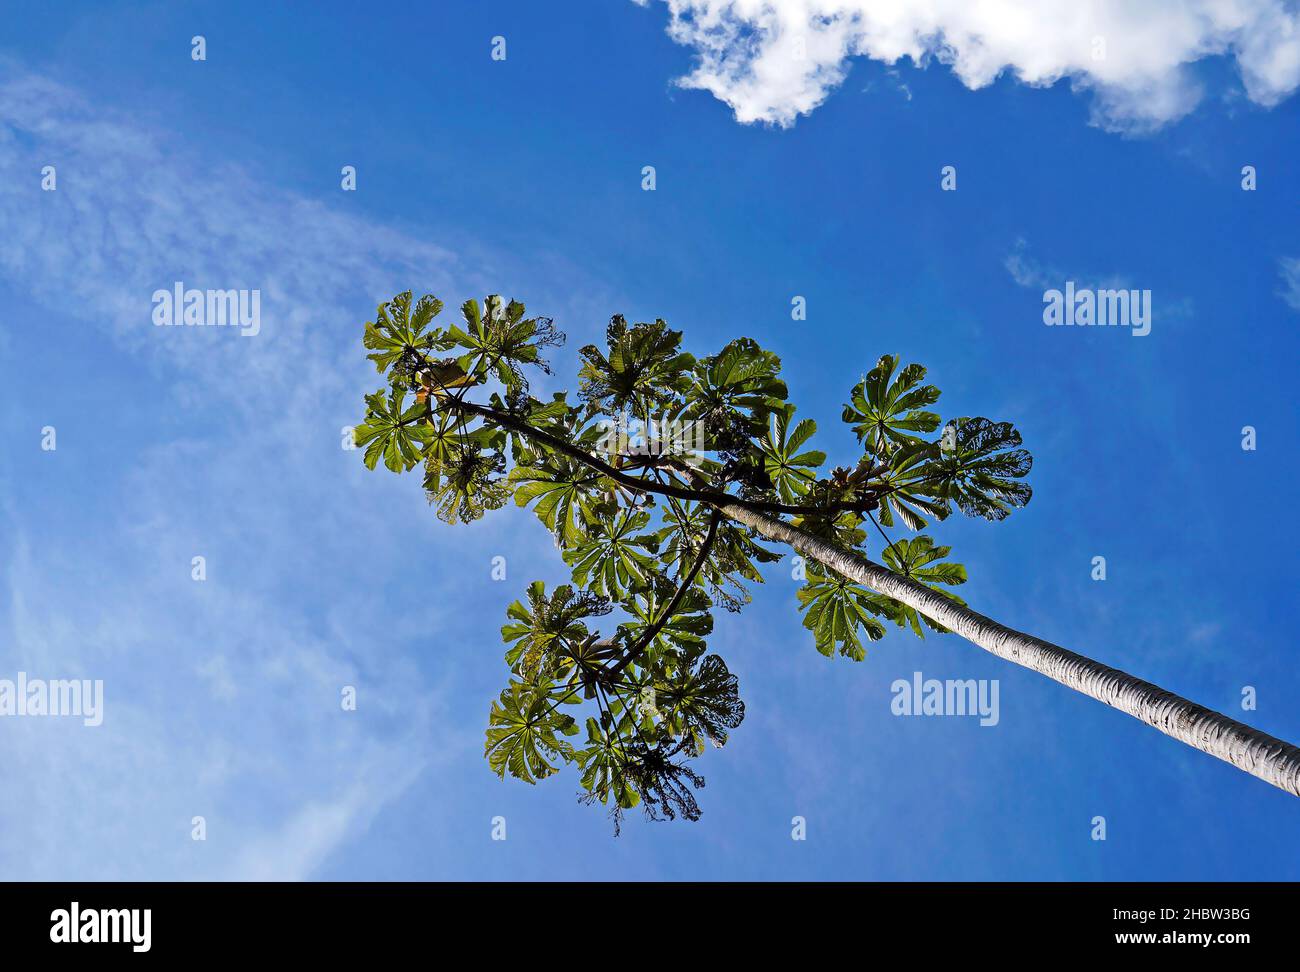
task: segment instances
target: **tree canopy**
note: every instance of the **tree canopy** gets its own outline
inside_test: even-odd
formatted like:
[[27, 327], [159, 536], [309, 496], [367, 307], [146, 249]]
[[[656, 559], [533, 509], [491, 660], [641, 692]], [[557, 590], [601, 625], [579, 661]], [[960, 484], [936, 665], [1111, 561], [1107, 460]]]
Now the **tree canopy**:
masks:
[[[570, 763], [579, 773], [582, 801], [606, 806], [617, 823], [625, 811], [640, 806], [652, 819], [699, 818], [695, 792], [705, 782], [689, 763], [710, 744], [721, 747], [746, 714], [737, 679], [708, 645], [716, 609], [739, 611], [781, 553], [725, 512], [734, 505], [785, 521], [843, 550], [876, 551], [885, 566], [956, 601], [967, 572], [926, 531], [955, 512], [998, 521], [1029, 502], [1031, 458], [1014, 426], [980, 417], [943, 418], [931, 409], [941, 396], [922, 367], [885, 354], [851, 391], [842, 416], [858, 439], [852, 463], [825, 470], [827, 453], [811, 446], [818, 427], [789, 401], [779, 358], [750, 338], [740, 338], [700, 358], [682, 349], [682, 335], [660, 320], [630, 325], [620, 315], [610, 319], [604, 346], [583, 346], [576, 395], [531, 396], [528, 378], [533, 368], [550, 373], [544, 353], [564, 340], [553, 323], [495, 295], [463, 303], [459, 322], [437, 327], [442, 301], [407, 291], [380, 306], [362, 339], [386, 385], [366, 398], [366, 415], [353, 434], [367, 466], [402, 473], [422, 465], [424, 489], [442, 521], [468, 523], [513, 502], [532, 511], [554, 537], [572, 580], [548, 590], [536, 580], [507, 609], [502, 633], [509, 681], [490, 708], [484, 755], [495, 772], [535, 784]], [[859, 660], [893, 625], [918, 635], [946, 630], [915, 610], [809, 560], [797, 605], [819, 653]]]

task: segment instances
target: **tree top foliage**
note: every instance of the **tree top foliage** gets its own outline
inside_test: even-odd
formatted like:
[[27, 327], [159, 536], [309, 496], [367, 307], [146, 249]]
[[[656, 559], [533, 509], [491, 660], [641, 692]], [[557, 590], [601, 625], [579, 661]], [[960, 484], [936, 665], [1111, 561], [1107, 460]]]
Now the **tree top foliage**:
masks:
[[[851, 391], [841, 416], [858, 438], [853, 462], [823, 471], [828, 455], [812, 446], [816, 422], [795, 415], [776, 355], [743, 336], [704, 358], [682, 350], [682, 334], [661, 321], [629, 325], [621, 315], [610, 319], [604, 344], [581, 347], [577, 392], [540, 400], [529, 393], [530, 370], [550, 371], [544, 353], [565, 339], [549, 318], [527, 316], [524, 304], [494, 296], [464, 302], [458, 322], [436, 327], [443, 302], [407, 291], [380, 306], [362, 339], [386, 385], [366, 398], [366, 418], [354, 431], [366, 465], [402, 473], [422, 466], [424, 489], [442, 521], [468, 523], [508, 503], [530, 507], [555, 539], [572, 580], [549, 591], [537, 580], [507, 608], [502, 634], [510, 680], [491, 706], [484, 752], [493, 771], [534, 784], [572, 763], [580, 775], [582, 801], [607, 806], [617, 825], [624, 811], [641, 806], [652, 819], [700, 816], [694, 792], [705, 783], [689, 763], [711, 743], [720, 748], [745, 717], [737, 679], [707, 646], [716, 608], [739, 611], [767, 566], [781, 558], [753, 529], [728, 518], [724, 508], [735, 504], [793, 525], [835, 547], [867, 553], [871, 545], [884, 565], [953, 599], [968, 574], [925, 530], [954, 512], [998, 521], [1030, 500], [1030, 457], [1013, 425], [980, 417], [941, 418], [932, 408], [941, 395], [921, 367], [885, 354]], [[860, 661], [891, 624], [923, 635], [946, 630], [910, 608], [810, 560], [797, 601], [818, 652]]]

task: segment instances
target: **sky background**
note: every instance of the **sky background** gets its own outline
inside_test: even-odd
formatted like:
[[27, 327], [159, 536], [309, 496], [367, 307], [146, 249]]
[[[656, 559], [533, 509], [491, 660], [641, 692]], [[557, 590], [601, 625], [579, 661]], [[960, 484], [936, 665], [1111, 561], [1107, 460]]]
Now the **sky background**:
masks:
[[[498, 627], [531, 580], [564, 581], [565, 567], [533, 512], [512, 507], [469, 527], [438, 523], [416, 477], [368, 471], [340, 442], [379, 383], [359, 338], [377, 303], [406, 288], [460, 301], [498, 291], [554, 318], [570, 339], [536, 393], [573, 387], [575, 349], [602, 336], [609, 315], [667, 320], [699, 355], [746, 334], [781, 355], [791, 396], [836, 464], [858, 457], [839, 413], [851, 387], [884, 352], [928, 365], [944, 413], [1014, 421], [1035, 457], [1033, 503], [1000, 525], [954, 517], [932, 531], [971, 572], [962, 596], [991, 617], [1128, 671], [1289, 740], [1300, 740], [1294, 497], [1299, 468], [1294, 390], [1300, 293], [1300, 26], [1294, 4], [1240, 3], [1241, 22], [1218, 23], [1213, 5], [1151, 3], [1148, 17], [1082, 4], [989, 22], [945, 2], [916, 22], [837, 21], [809, 31], [808, 63], [791, 72], [779, 46], [819, 13], [864, 7], [859, 0], [783, 3], [779, 19], [709, 0], [581, 0], [564, 4], [4, 3], [0, 71], [0, 676], [104, 679], [105, 720], [0, 719], [0, 879], [1298, 879], [1300, 801], [1102, 705], [951, 637], [888, 634], [861, 663], [820, 657], [799, 618], [788, 561], [774, 566], [743, 614], [719, 614], [711, 645], [739, 677], [748, 716], [723, 749], [703, 756], [700, 822], [651, 823], [632, 813], [618, 839], [601, 810], [578, 805], [572, 770], [536, 786], [495, 778], [481, 755], [488, 705], [507, 680]], [[1042, 326], [1042, 292], [1070, 281], [1151, 289], [1152, 333]], [[262, 333], [152, 326], [152, 292], [180, 280], [193, 287], [262, 289]], [[1001, 722], [892, 716], [890, 682], [910, 674], [1000, 680]], [[340, 190], [341, 166], [357, 166], [358, 191]], [[340, 709], [341, 686], [357, 686], [358, 711]], [[957, 192], [939, 190], [944, 165], [957, 167]], [[1241, 712], [1242, 686], [1257, 688], [1258, 711]], [[1258, 190], [1241, 190], [1241, 166], [1257, 167]], [[1107, 61], [1089, 61], [1096, 35], [1108, 38]], [[40, 189], [44, 165], [57, 166], [57, 191]], [[207, 61], [191, 60], [192, 36], [206, 37]], [[642, 166], [656, 166], [657, 190], [642, 191]], [[207, 818], [207, 841], [191, 840], [193, 816]], [[206, 557], [207, 581], [191, 580], [192, 557]], [[1107, 558], [1107, 580], [1091, 580], [1092, 557]], [[807, 320], [791, 320], [793, 296], [807, 298]], [[790, 839], [793, 816], [807, 819], [807, 840]], [[1257, 428], [1258, 449], [1242, 451], [1244, 425]], [[506, 817], [508, 840], [491, 840], [494, 816]], [[57, 429], [57, 450], [41, 450], [43, 427]]]

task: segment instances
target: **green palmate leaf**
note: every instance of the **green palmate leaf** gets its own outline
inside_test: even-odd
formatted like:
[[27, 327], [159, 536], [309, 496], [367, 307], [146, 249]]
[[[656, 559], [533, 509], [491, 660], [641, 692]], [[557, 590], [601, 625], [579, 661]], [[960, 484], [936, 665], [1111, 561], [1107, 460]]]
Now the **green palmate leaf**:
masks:
[[1026, 477], [1032, 465], [1032, 456], [1021, 445], [1021, 434], [1009, 423], [977, 417], [954, 419], [947, 423], [940, 441], [938, 457], [926, 471], [931, 484], [929, 494], [942, 503], [953, 502], [964, 514], [1002, 521], [1013, 509], [1025, 506], [1032, 496], [1032, 489], [1027, 483], [1015, 481]]
[[[710, 599], [700, 588], [694, 587], [683, 595], [673, 615], [667, 619], [638, 662], [639, 666], [669, 672], [676, 671], [683, 659], [693, 659], [705, 648], [705, 638], [714, 630]], [[631, 619], [618, 627], [619, 640], [626, 645], [640, 645], [651, 625], [658, 621], [674, 592], [672, 584], [661, 583], [639, 592], [630, 600], [621, 605]]]
[[379, 373], [385, 373], [396, 364], [401, 365], [397, 377], [399, 381], [407, 380], [419, 354], [451, 346], [439, 329], [425, 330], [442, 308], [442, 302], [429, 295], [422, 296], [412, 308], [412, 292], [406, 291], [378, 307], [376, 321], [364, 324], [363, 345], [374, 352], [366, 357], [374, 362]]
[[528, 386], [521, 366], [536, 366], [549, 375], [549, 364], [540, 356], [543, 349], [561, 344], [564, 338], [549, 318], [525, 318], [525, 305], [513, 300], [506, 305], [498, 295], [488, 295], [482, 313], [476, 300], [466, 301], [462, 308], [465, 328], [454, 325], [448, 329], [447, 338], [466, 352], [458, 361], [469, 374], [485, 377], [491, 374], [512, 393], [522, 393]]
[[[617, 807], [630, 810], [640, 803], [640, 795], [627, 777], [626, 769], [628, 760], [622, 733], [607, 719], [604, 726], [594, 718], [587, 718], [587, 745], [576, 753], [576, 759], [582, 771], [581, 784], [586, 790], [591, 800], [606, 804], [612, 799]], [[619, 723], [630, 724], [630, 719], [622, 719]]]
[[[498, 509], [503, 506], [510, 495], [510, 490], [504, 478], [505, 458], [500, 452], [483, 450], [477, 443], [468, 442], [463, 445], [457, 444], [450, 447], [445, 458], [437, 462], [437, 469], [443, 478], [436, 477], [432, 488], [426, 487], [429, 502], [436, 505], [439, 518], [448, 523], [459, 521], [465, 524], [481, 518], [486, 511]], [[426, 460], [426, 481], [430, 463]]]
[[[749, 531], [723, 522], [718, 526], [710, 555], [699, 571], [698, 583], [709, 587], [721, 605], [735, 611], [750, 599], [745, 581], [763, 583], [763, 577], [757, 564], [770, 563], [781, 560], [781, 555], [758, 544]], [[655, 534], [661, 548], [660, 561], [669, 568], [670, 576], [684, 576], [696, 559], [708, 531], [709, 509], [701, 503], [684, 502], [671, 504], [671, 512], [665, 514], [666, 525]]]
[[462, 422], [451, 412], [439, 412], [427, 426], [427, 436], [424, 446], [425, 475], [423, 486], [427, 495], [436, 493], [440, 487], [444, 469], [452, 465], [459, 449], [466, 444], [467, 434]]
[[567, 676], [566, 684], [574, 691], [581, 690], [584, 699], [593, 699], [609, 685], [608, 670], [622, 657], [622, 648], [614, 641], [598, 640], [598, 635], [592, 635], [580, 642], [567, 642], [568, 651], [558, 671]]
[[581, 654], [580, 649], [592, 639], [584, 619], [606, 615], [612, 610], [609, 600], [591, 593], [576, 590], [568, 585], [557, 586], [550, 596], [546, 595], [544, 581], [533, 581], [527, 592], [527, 605], [516, 600], [507, 609], [508, 622], [501, 630], [504, 642], [511, 646], [505, 656], [515, 673], [528, 680], [553, 677], [573, 665]]
[[751, 451], [749, 437], [763, 434], [768, 414], [780, 407], [787, 395], [786, 384], [778, 377], [781, 366], [779, 356], [762, 349], [753, 339], [743, 338], [731, 342], [718, 354], [697, 361], [691, 374], [691, 384], [681, 416], [704, 422], [706, 436], [713, 449], [739, 464], [762, 470], [762, 460]]
[[720, 353], [697, 362], [693, 374], [692, 397], [706, 409], [718, 406], [764, 412], [778, 408], [787, 396], [786, 384], [778, 377], [781, 366], [779, 356], [764, 350], [750, 338], [739, 338], [729, 343]]
[[689, 384], [684, 374], [695, 362], [694, 356], [680, 351], [681, 332], [669, 330], [664, 321], [658, 320], [652, 324], [639, 323], [629, 328], [622, 315], [615, 315], [607, 326], [607, 349], [603, 351], [595, 345], [588, 345], [579, 350], [583, 363], [579, 373], [581, 397], [595, 409], [608, 414], [616, 414], [628, 408], [643, 419], [677, 399]]
[[658, 567], [653, 554], [659, 543], [653, 534], [638, 535], [650, 522], [650, 513], [624, 510], [610, 522], [599, 518], [589, 531], [590, 540], [564, 552], [563, 557], [572, 569], [574, 583], [621, 600], [630, 586], [644, 587]]
[[559, 736], [573, 736], [578, 730], [575, 720], [567, 714], [552, 712], [546, 685], [535, 687], [512, 681], [491, 707], [485, 745], [485, 754], [493, 770], [502, 778], [507, 773], [530, 784], [554, 774], [558, 770], [549, 760], [557, 758], [569, 761], [574, 758], [573, 746]]
[[729, 731], [738, 727], [744, 718], [745, 708], [739, 697], [738, 679], [730, 673], [722, 659], [716, 655], [707, 655], [681, 678], [655, 683], [653, 697], [655, 707], [670, 737], [683, 737], [694, 752], [702, 753], [706, 739], [719, 748], [725, 744]]
[[509, 479], [514, 486], [516, 503], [521, 507], [536, 501], [534, 509], [537, 516], [555, 536], [562, 547], [574, 546], [587, 538], [587, 531], [598, 519], [594, 508], [607, 490], [604, 477], [581, 463], [558, 454], [547, 457], [545, 466], [518, 466], [511, 471]]
[[826, 461], [825, 452], [800, 450], [816, 431], [816, 423], [809, 419], [802, 420], [791, 430], [790, 426], [796, 406], [786, 404], [771, 413], [769, 425], [758, 445], [766, 474], [783, 502], [793, 503], [806, 492], [816, 478], [815, 469]]
[[890, 617], [889, 600], [844, 578], [832, 570], [808, 569], [806, 585], [797, 592], [801, 612], [805, 612], [803, 626], [813, 632], [818, 652], [832, 658], [836, 652], [855, 661], [862, 661], [867, 655], [859, 631], [870, 640], [879, 640], [885, 635], [885, 629], [878, 616]]
[[[968, 578], [964, 565], [953, 563], [937, 563], [948, 556], [951, 550], [949, 546], [936, 546], [930, 537], [922, 535], [909, 539], [896, 541], [882, 551], [882, 559], [889, 568], [926, 586], [938, 593], [960, 604], [966, 604], [961, 597], [939, 585], [954, 586], [964, 583]], [[945, 634], [949, 629], [932, 621], [909, 606], [880, 595], [872, 595], [888, 603], [890, 615], [898, 626], [909, 626], [916, 636], [924, 638], [924, 628]]]
[[365, 396], [368, 410], [364, 423], [354, 428], [354, 442], [358, 448], [364, 448], [363, 460], [368, 469], [374, 469], [381, 456], [387, 468], [395, 473], [408, 470], [421, 461], [424, 445], [433, 437], [433, 428], [423, 419], [426, 407], [418, 403], [404, 409], [405, 389], [393, 387], [386, 400], [382, 391]]
[[895, 376], [898, 359], [892, 355], [883, 355], [873, 369], [852, 391], [852, 404], [844, 407], [843, 420], [854, 425], [855, 432], [871, 454], [879, 458], [889, 455], [896, 447], [920, 441], [916, 433], [932, 433], [940, 424], [940, 415], [923, 409], [938, 400], [941, 391], [933, 385], [921, 385], [927, 370], [919, 364], [907, 365]]
[[877, 484], [884, 490], [878, 509], [878, 520], [883, 527], [893, 527], [896, 517], [910, 530], [919, 531], [927, 525], [926, 515], [941, 520], [950, 515], [951, 507], [946, 503], [932, 498], [933, 488], [930, 478], [934, 471], [933, 461], [939, 455], [938, 444], [918, 441], [896, 447], [888, 458], [888, 470], [878, 477]]

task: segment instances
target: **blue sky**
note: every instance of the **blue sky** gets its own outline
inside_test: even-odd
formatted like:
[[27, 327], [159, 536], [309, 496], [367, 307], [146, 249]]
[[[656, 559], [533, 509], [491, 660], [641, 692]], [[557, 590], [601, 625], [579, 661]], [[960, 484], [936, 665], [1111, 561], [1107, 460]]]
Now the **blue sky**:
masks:
[[[885, 64], [910, 27], [815, 35], [807, 76], [782, 76], [765, 41], [798, 22], [746, 20], [742, 2], [721, 33], [700, 34], [717, 3], [601, 1], [563, 4], [14, 4], [0, 45], [0, 551], [0, 673], [104, 679], [105, 720], [0, 719], [7, 783], [0, 791], [0, 874], [8, 878], [610, 879], [1296, 879], [1297, 801], [1128, 717], [950, 637], [890, 635], [860, 664], [822, 658], [801, 626], [788, 566], [778, 565], [742, 615], [720, 615], [711, 646], [739, 676], [748, 716], [725, 747], [701, 759], [703, 820], [668, 824], [630, 819], [617, 840], [602, 812], [577, 805], [571, 772], [534, 787], [495, 778], [481, 756], [488, 704], [505, 681], [498, 628], [531, 579], [563, 580], [563, 564], [532, 512], [510, 509], [467, 528], [438, 523], [414, 478], [367, 472], [339, 440], [378, 383], [359, 341], [376, 303], [408, 287], [448, 301], [501, 291], [554, 318], [570, 338], [546, 390], [572, 387], [574, 349], [601, 336], [610, 313], [669, 321], [697, 354], [747, 334], [781, 355], [792, 396], [835, 462], [857, 458], [838, 413], [852, 385], [885, 352], [927, 364], [945, 415], [982, 414], [1016, 423], [1035, 456], [1033, 503], [1000, 525], [951, 518], [934, 531], [972, 574], [962, 594], [978, 610], [1294, 740], [1300, 739], [1294, 577], [1297, 418], [1293, 391], [1300, 303], [1300, 109], [1295, 48], [1272, 17], [1296, 19], [1295, 6], [1242, 4], [1257, 20], [1178, 29], [1181, 5], [1152, 4], [1150, 23], [1037, 24], [1034, 44], [948, 11], [949, 53]], [[1151, 289], [1152, 333], [1043, 327], [1042, 292], [1070, 281]], [[174, 283], [263, 291], [261, 334], [153, 327], [151, 293]], [[1001, 722], [891, 716], [889, 684], [912, 674], [1000, 680]], [[1076, 53], [1100, 29], [1111, 45], [1102, 67]], [[340, 686], [357, 686], [358, 711], [340, 711]], [[341, 166], [357, 166], [358, 191], [340, 190]], [[944, 165], [957, 167], [957, 192], [939, 190]], [[57, 191], [40, 191], [44, 165], [57, 167]], [[490, 840], [492, 817], [506, 817], [508, 840]], [[641, 191], [642, 166], [656, 166], [657, 190]], [[190, 59], [192, 36], [206, 37], [207, 61]], [[1256, 167], [1258, 189], [1242, 191], [1241, 166]], [[791, 320], [792, 296], [807, 298], [807, 321]], [[1246, 685], [1257, 688], [1258, 711], [1240, 712]], [[790, 840], [794, 815], [806, 817], [808, 840]], [[191, 580], [192, 557], [206, 557], [208, 580]], [[191, 840], [193, 816], [206, 817], [207, 841]], [[1244, 425], [1257, 428], [1258, 449], [1240, 448]], [[496, 555], [507, 557], [507, 580], [489, 576]]]

